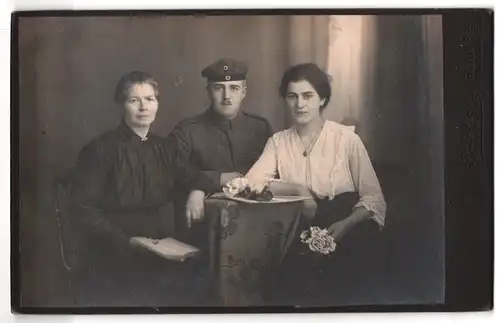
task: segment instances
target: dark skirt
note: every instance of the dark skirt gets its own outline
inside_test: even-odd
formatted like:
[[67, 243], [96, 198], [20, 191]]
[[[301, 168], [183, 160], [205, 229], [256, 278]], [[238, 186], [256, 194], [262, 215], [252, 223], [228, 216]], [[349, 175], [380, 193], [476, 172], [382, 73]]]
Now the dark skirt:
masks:
[[[145, 307], [196, 306], [207, 306], [213, 299], [208, 269], [201, 272], [197, 259], [190, 259], [181, 263], [165, 259], [141, 247], [129, 245], [118, 245], [110, 242], [109, 237], [87, 233], [80, 245], [81, 265], [79, 269], [73, 276], [73, 290], [75, 301], [78, 306], [141, 306]], [[144, 214], [112, 216], [108, 215], [111, 219], [131, 236], [143, 236], [153, 238], [164, 238], [171, 235], [165, 215], [161, 213], [155, 214]]]
[[358, 194], [350, 192], [337, 195], [333, 200], [317, 200], [318, 207], [315, 215], [311, 221], [302, 220], [298, 228], [293, 242], [280, 268], [278, 283], [272, 301], [278, 305], [320, 306], [337, 306], [354, 304], [357, 297], [373, 286], [376, 280], [374, 274], [376, 270], [377, 256], [380, 252], [378, 243], [381, 233], [377, 223], [370, 219], [357, 224], [337, 244], [336, 250], [329, 255], [325, 255], [310, 251], [307, 245], [300, 241], [300, 233], [312, 226], [327, 228], [332, 224], [351, 215], [353, 208], [359, 199]]

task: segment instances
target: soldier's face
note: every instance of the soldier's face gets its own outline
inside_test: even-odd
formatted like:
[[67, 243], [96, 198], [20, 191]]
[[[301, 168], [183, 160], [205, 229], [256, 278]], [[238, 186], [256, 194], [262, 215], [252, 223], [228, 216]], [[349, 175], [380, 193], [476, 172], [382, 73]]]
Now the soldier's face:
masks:
[[307, 80], [303, 80], [296, 82], [291, 82], [288, 86], [287, 93], [285, 99], [287, 105], [291, 113], [292, 118], [296, 124], [307, 124], [320, 116], [320, 107], [324, 104], [325, 100], [320, 98], [320, 97], [312, 85]]
[[246, 94], [246, 81], [229, 81], [225, 82], [210, 82], [207, 87], [211, 105], [215, 112], [225, 118], [230, 119], [236, 116], [239, 110], [242, 101]]
[[124, 118], [130, 126], [137, 127], [143, 127], [150, 126], [155, 119], [156, 113], [158, 109], [158, 101], [153, 87], [149, 84], [135, 84], [130, 87], [125, 101], [123, 105], [124, 109]]

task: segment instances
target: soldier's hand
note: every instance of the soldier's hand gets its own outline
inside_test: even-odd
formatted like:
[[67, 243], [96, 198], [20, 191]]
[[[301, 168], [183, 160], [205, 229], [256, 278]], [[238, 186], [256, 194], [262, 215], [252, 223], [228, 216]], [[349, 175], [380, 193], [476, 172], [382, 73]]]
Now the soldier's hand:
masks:
[[220, 177], [220, 180], [221, 186], [225, 186], [228, 182], [236, 178], [243, 177], [245, 176], [241, 174], [236, 172], [232, 172], [230, 173], [222, 173]]
[[191, 228], [192, 224], [196, 222], [202, 222], [204, 215], [204, 206], [205, 192], [198, 190], [193, 190], [189, 195], [186, 205], [186, 214], [187, 224], [188, 228]]

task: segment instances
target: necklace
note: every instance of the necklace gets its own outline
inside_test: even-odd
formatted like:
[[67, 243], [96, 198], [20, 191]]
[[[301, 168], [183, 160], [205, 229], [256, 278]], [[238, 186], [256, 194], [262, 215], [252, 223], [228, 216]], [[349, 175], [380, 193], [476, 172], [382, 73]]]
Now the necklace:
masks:
[[297, 133], [302, 144], [304, 148], [303, 155], [305, 157], [307, 157], [309, 153], [308, 152], [312, 151], [319, 135], [321, 132], [324, 126], [324, 122], [321, 127], [318, 129], [313, 138], [306, 147], [299, 133], [297, 131]]

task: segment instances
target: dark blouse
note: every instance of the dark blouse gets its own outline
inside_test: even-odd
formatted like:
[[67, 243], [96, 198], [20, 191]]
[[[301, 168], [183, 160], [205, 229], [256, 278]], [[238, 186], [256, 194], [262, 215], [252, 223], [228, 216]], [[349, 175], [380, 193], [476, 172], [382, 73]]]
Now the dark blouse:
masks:
[[168, 224], [159, 224], [158, 219], [165, 220], [169, 216], [160, 210], [173, 199], [175, 176], [179, 176], [182, 181], [188, 181], [189, 177], [186, 172], [175, 168], [170, 159], [169, 149], [164, 139], [152, 133], [148, 133], [145, 141], [123, 122], [119, 127], [98, 137], [85, 146], [79, 155], [75, 173], [75, 180], [72, 191], [73, 213], [76, 222], [91, 233], [105, 237], [107, 241], [112, 241], [120, 243], [128, 243], [131, 236], [139, 234], [145, 236], [162, 235], [161, 229], [169, 228], [158, 228]]

